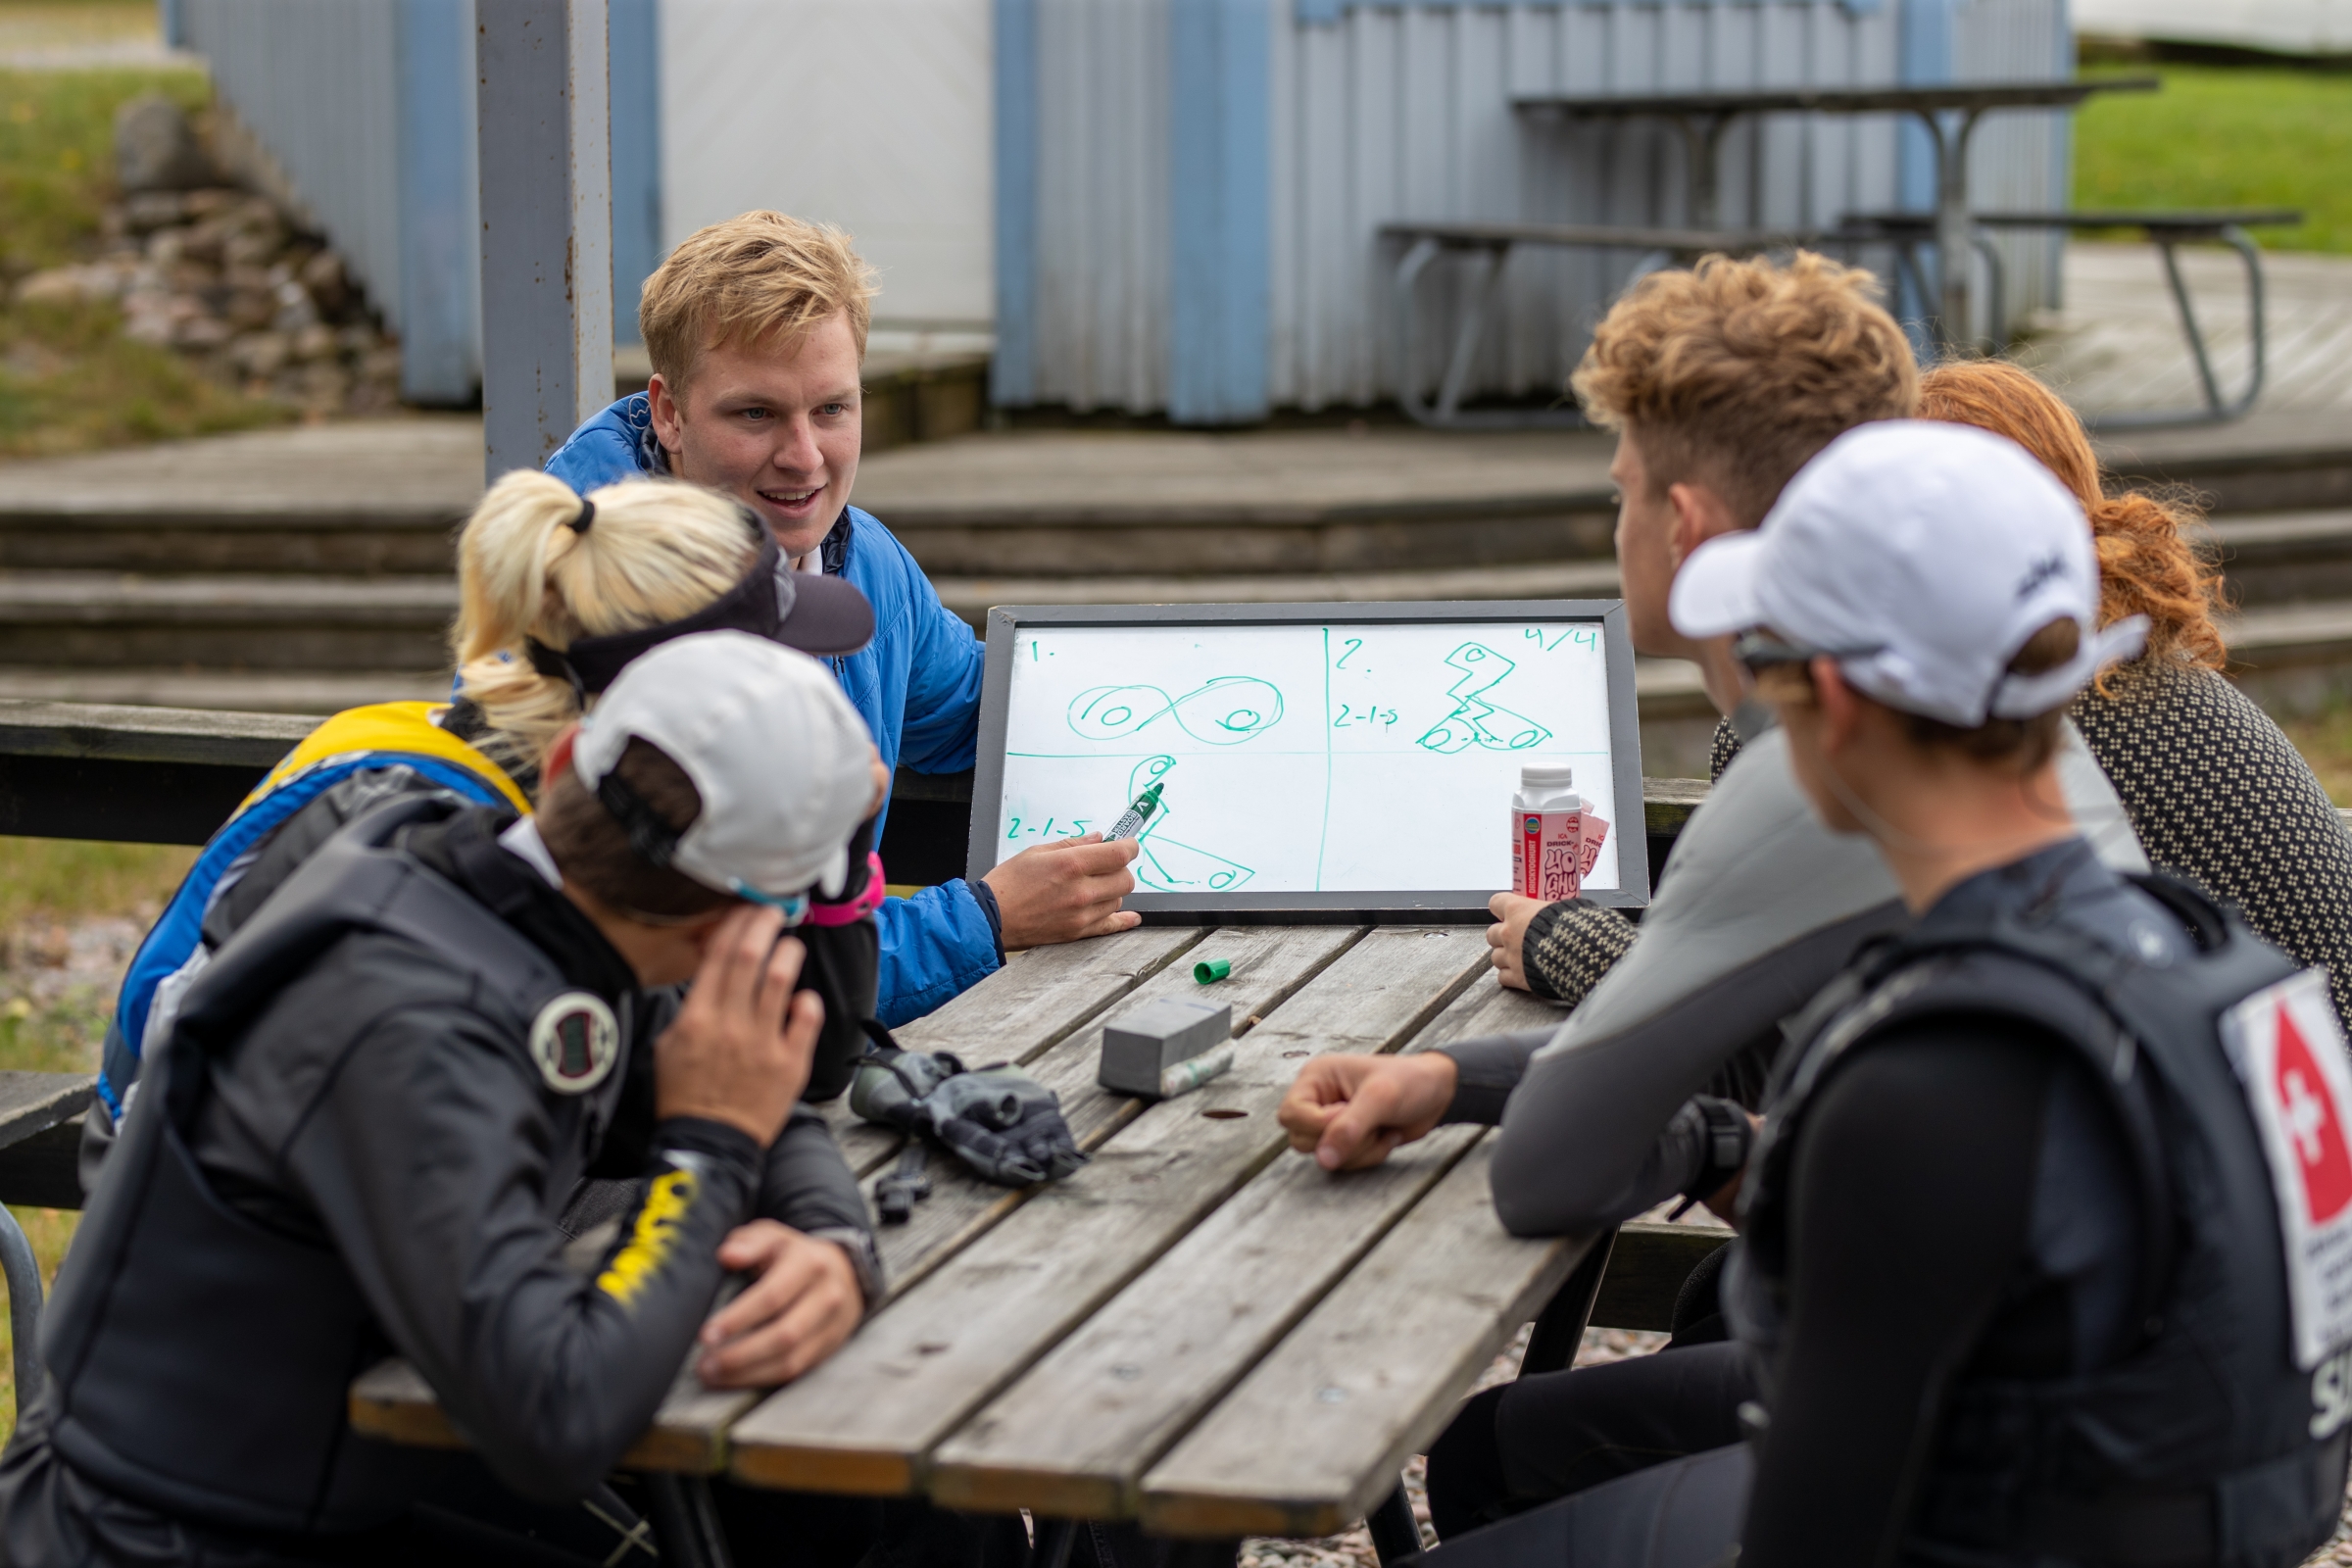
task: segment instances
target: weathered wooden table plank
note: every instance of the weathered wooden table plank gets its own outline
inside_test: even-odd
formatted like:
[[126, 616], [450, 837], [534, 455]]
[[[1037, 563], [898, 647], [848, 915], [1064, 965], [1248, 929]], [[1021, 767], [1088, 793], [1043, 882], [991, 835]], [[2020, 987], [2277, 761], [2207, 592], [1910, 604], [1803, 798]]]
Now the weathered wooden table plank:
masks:
[[1254, 1365], [1445, 1174], [1484, 1131], [1450, 1126], [1397, 1152], [1380, 1165], [1338, 1182], [1305, 1156], [1282, 1154], [940, 1447], [932, 1467], [930, 1494], [948, 1506], [994, 1509], [1023, 1506], [1052, 1515], [1107, 1518], [1133, 1513], [1142, 1473]]
[[[1146, 1102], [1102, 1088], [1097, 1083], [1102, 1024], [1146, 1002], [1164, 997], [1231, 1004], [1235, 1033], [1245, 1034], [1361, 938], [1362, 927], [1257, 927], [1216, 931], [1196, 950], [1229, 959], [1233, 969], [1227, 981], [1203, 988], [1191, 977], [1188, 965], [1169, 965], [1028, 1062], [1026, 1071], [1058, 1096], [1064, 1117], [1081, 1148], [1091, 1152], [1134, 1117]], [[1019, 1205], [1034, 1189], [1010, 1190], [979, 1180], [944, 1153], [934, 1150], [926, 1166], [933, 1194], [916, 1205], [907, 1224], [883, 1228], [878, 1237], [893, 1295], [904, 1293], [947, 1256]], [[865, 1183], [870, 1201], [879, 1171]]]
[[[1145, 926], [1110, 936], [1014, 953], [997, 974], [893, 1033], [907, 1050], [954, 1052], [972, 1065], [1007, 1060], [1025, 1064], [1163, 969], [1206, 935], [1197, 927]], [[871, 1173], [894, 1154], [901, 1142], [897, 1134], [861, 1121], [850, 1111], [846, 1093], [824, 1108], [854, 1167], [861, 1176]]]
[[93, 1100], [95, 1080], [92, 1074], [17, 1071], [0, 1071], [0, 1147], [12, 1145], [81, 1113]]
[[1235, 1068], [1198, 1093], [1146, 1108], [1071, 1179], [1047, 1189], [868, 1323], [838, 1356], [760, 1405], [728, 1433], [734, 1474], [754, 1484], [883, 1494], [908, 1494], [922, 1483], [927, 1456], [975, 1407], [1008, 1383], [1279, 1153], [1286, 1142], [1272, 1114], [1308, 1050], [1389, 1052], [1408, 1039], [1487, 966], [1483, 935], [1473, 928], [1373, 930], [1238, 1041]]
[[1140, 1517], [1148, 1530], [1176, 1536], [1328, 1536], [1346, 1529], [1390, 1491], [1406, 1459], [1426, 1446], [1518, 1323], [1537, 1314], [1586, 1252], [1591, 1238], [1529, 1241], [1508, 1236], [1494, 1216], [1489, 1185], [1493, 1139], [1483, 1140], [1257, 1367], [1143, 1478]]
[[1568, 1009], [1502, 985], [1491, 974], [1473, 986], [1405, 1049], [1416, 1052], [1477, 1036], [1559, 1026], [1568, 1016]]

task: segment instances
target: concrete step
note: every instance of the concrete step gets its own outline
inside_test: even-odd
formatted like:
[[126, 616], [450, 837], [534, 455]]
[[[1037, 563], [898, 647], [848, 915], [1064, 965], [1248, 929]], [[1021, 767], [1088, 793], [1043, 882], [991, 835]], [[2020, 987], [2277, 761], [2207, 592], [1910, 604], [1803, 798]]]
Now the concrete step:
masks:
[[0, 664], [210, 669], [252, 669], [314, 672], [433, 668], [447, 663], [447, 631], [457, 609], [456, 581], [450, 576], [365, 578], [241, 575], [161, 576], [49, 571], [0, 573]]
[[2220, 516], [2213, 519], [2200, 531], [2223, 569], [2235, 603], [2249, 607], [2352, 597], [2352, 509]]
[[1000, 605], [1286, 603], [1325, 601], [1378, 603], [1423, 600], [1487, 600], [1540, 598], [1613, 598], [1619, 595], [1619, 573], [1610, 559], [1392, 571], [1193, 576], [1141, 575], [980, 577], [941, 576], [932, 578], [945, 606], [981, 631], [989, 608]]
[[450, 692], [450, 677], [443, 671], [357, 671], [318, 674], [289, 671], [190, 670], [182, 668], [70, 668], [51, 665], [0, 665], [0, 700], [102, 704], [150, 708], [320, 715], [382, 701], [440, 701]]

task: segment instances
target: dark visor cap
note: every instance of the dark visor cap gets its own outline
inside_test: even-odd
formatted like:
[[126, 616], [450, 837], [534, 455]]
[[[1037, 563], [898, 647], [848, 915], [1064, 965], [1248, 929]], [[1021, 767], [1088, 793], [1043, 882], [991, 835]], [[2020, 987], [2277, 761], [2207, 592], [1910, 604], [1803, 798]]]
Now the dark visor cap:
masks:
[[755, 524], [760, 540], [759, 556], [740, 583], [698, 612], [675, 621], [634, 631], [577, 639], [561, 653], [532, 640], [527, 650], [535, 670], [573, 682], [585, 696], [603, 693], [628, 663], [656, 647], [681, 637], [715, 630], [742, 630], [817, 657], [844, 657], [865, 648], [875, 630], [872, 608], [858, 589], [839, 578], [792, 570], [765, 527]]

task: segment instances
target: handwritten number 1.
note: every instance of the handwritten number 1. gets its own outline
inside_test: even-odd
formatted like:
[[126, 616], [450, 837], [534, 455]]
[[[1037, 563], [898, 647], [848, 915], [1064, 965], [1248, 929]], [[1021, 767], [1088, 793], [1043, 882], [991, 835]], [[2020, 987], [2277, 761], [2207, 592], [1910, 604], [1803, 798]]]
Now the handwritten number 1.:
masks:
[[1345, 640], [1345, 645], [1348, 651], [1336, 662], [1334, 668], [1344, 668], [1348, 660], [1354, 652], [1359, 651], [1362, 645], [1362, 639], [1350, 638]]

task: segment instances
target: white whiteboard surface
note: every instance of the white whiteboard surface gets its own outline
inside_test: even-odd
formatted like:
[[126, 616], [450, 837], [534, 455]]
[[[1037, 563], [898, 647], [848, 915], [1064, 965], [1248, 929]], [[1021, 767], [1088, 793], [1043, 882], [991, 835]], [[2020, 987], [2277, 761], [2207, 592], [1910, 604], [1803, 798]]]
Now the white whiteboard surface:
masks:
[[[1228, 895], [1497, 890], [1509, 884], [1511, 805], [1522, 765], [1537, 760], [1573, 765], [1578, 792], [1611, 829], [1586, 886], [1596, 893], [1622, 887], [1618, 850], [1628, 823], [1617, 803], [1605, 636], [1598, 619], [1452, 623], [1339, 621], [1321, 624], [1018, 625], [1012, 642], [994, 863], [1036, 844], [1107, 827], [1152, 780], [1163, 782], [1162, 807], [1144, 831], [1136, 870], [1141, 892]], [[1631, 802], [1632, 831], [1642, 832], [1640, 801]]]

